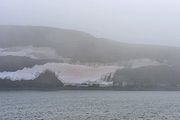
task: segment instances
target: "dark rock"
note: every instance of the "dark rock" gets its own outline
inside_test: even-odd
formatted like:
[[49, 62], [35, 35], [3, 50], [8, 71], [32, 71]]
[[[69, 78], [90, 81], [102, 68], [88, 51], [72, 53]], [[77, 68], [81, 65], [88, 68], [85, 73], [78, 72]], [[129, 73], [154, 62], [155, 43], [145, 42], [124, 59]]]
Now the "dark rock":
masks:
[[0, 88], [36, 88], [34, 89], [38, 88], [36, 89], [41, 88], [58, 88], [63, 86], [63, 83], [59, 80], [55, 74], [55, 73], [52, 72], [48, 70], [45, 71], [45, 72], [39, 75], [40, 76], [33, 80], [20, 80], [12, 81], [8, 79], [0, 79]]

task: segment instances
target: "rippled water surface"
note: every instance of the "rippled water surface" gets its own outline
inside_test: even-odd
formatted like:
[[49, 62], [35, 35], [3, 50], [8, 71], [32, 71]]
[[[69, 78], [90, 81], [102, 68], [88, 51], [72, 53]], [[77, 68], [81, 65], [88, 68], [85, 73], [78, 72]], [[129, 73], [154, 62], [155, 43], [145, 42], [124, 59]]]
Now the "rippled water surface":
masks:
[[180, 120], [180, 92], [139, 92], [105, 91], [53, 91], [49, 92], [45, 91], [8, 91], [4, 92], [0, 92], [0, 120]]

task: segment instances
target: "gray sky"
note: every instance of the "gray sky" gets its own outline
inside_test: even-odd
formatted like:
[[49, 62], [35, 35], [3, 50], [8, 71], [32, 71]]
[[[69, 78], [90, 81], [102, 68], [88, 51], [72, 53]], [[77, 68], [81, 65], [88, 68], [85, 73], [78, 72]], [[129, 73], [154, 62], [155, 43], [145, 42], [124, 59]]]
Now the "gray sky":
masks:
[[154, 44], [167, 45], [180, 46], [180, 0], [0, 0], [0, 24], [21, 25], [40, 25], [74, 29], [87, 32], [100, 37], [109, 38], [114, 40], [118, 40], [123, 42], [136, 43]]

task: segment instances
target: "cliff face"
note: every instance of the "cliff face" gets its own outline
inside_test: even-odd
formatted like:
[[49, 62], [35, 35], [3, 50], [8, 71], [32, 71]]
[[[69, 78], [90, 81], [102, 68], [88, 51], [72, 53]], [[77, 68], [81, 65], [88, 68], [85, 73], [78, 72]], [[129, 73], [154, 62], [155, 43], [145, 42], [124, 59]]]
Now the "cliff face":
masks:
[[47, 70], [48, 71], [46, 71], [43, 73], [39, 75], [40, 76], [33, 80], [21, 80], [13, 81], [6, 79], [0, 80], [0, 88], [26, 88], [24, 89], [28, 88], [32, 88], [36, 89], [43, 88], [58, 88], [63, 86], [63, 83], [56, 77], [55, 73], [52, 72]]

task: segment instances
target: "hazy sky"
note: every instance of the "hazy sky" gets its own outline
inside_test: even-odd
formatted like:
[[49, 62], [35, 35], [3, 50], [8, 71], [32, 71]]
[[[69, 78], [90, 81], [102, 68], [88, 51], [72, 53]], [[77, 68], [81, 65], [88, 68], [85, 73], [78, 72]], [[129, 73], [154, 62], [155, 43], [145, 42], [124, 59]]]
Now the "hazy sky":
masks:
[[123, 42], [136, 43], [142, 43], [155, 44], [180, 46], [180, 0], [0, 0], [0, 24], [26, 25], [36, 25], [53, 26], [57, 27], [74, 29], [84, 31], [90, 33], [99, 37], [109, 38], [114, 40], [118, 40]]

